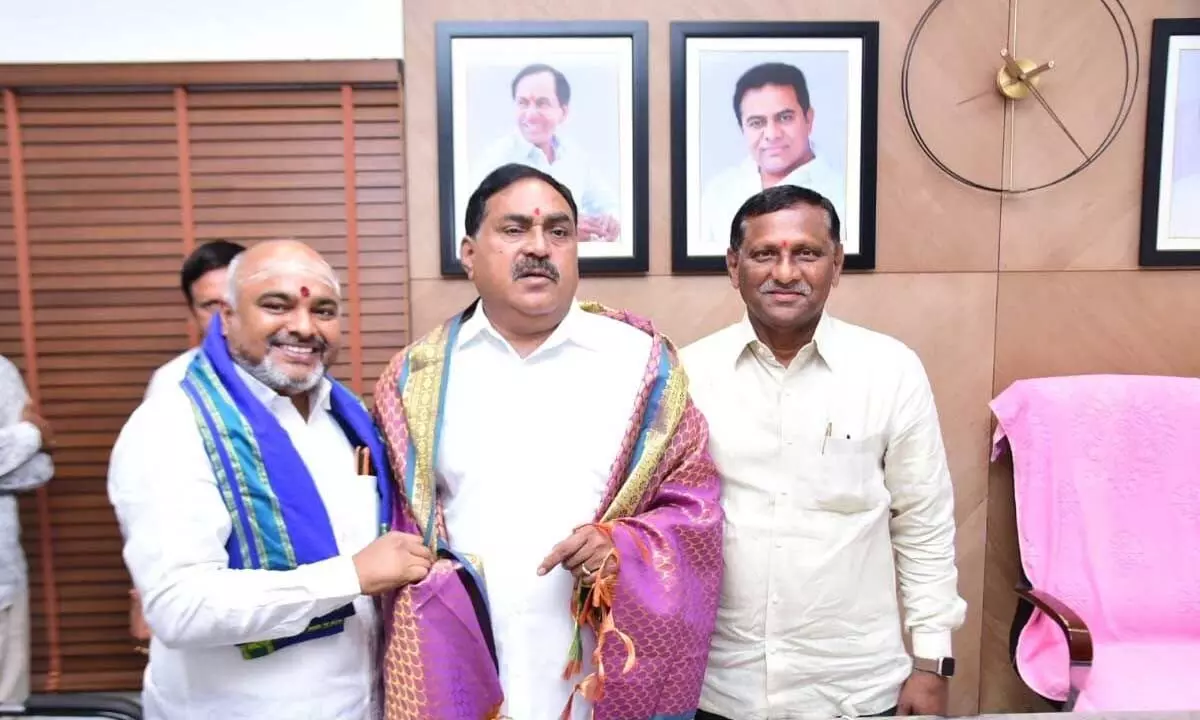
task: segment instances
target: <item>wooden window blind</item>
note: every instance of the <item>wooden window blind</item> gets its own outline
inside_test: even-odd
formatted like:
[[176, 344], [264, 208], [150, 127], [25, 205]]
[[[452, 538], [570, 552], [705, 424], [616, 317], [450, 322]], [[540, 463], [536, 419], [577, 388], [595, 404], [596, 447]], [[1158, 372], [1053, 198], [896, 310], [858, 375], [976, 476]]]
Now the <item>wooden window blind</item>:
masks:
[[3, 112], [0, 116], [0, 352], [21, 367], [30, 391], [57, 433], [56, 476], [41, 492], [21, 498], [23, 543], [30, 567], [34, 688], [40, 692], [138, 690], [144, 661], [129, 635], [129, 579], [122, 563], [120, 535], [106, 493], [107, 462], [116, 434], [140, 400], [152, 370], [196, 342], [198, 330], [189, 323], [177, 280], [182, 258], [200, 242], [221, 238], [250, 244], [268, 238], [297, 237], [321, 251], [339, 273], [346, 297], [342, 354], [332, 373], [367, 398], [385, 362], [408, 341], [408, 317], [400, 67], [392, 61], [181, 65], [0, 67]]

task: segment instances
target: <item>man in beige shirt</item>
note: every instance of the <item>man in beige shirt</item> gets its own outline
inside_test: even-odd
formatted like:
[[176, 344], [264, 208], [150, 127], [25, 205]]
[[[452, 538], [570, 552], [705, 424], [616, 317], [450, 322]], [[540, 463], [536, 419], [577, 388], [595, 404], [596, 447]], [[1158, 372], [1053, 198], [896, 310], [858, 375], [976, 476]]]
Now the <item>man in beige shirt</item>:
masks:
[[[817, 192], [785, 184], [755, 194], [738, 210], [727, 256], [730, 278], [747, 305], [744, 319], [682, 350], [694, 400], [710, 423], [710, 449], [723, 479], [726, 573], [698, 720], [762, 720], [946, 713], [948, 679], [953, 673], [951, 633], [965, 621], [965, 602], [958, 596], [954, 549], [953, 492], [930, 385], [918, 355], [897, 340], [828, 316], [823, 307], [842, 270], [844, 256], [835, 206]], [[915, 658], [906, 652], [901, 625], [901, 603]]]

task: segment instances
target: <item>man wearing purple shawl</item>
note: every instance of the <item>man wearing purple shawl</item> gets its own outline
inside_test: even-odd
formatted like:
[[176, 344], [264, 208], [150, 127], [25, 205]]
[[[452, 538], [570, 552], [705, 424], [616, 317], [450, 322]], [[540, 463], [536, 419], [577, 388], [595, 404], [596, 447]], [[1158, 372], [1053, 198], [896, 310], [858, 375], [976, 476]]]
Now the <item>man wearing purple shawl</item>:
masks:
[[486, 177], [468, 202], [461, 261], [481, 298], [393, 358], [375, 390], [375, 411], [397, 484], [392, 529], [419, 535], [438, 559], [425, 579], [385, 596], [383, 677], [385, 720], [575, 719], [658, 720], [693, 717], [703, 680], [723, 569], [719, 478], [707, 450], [707, 423], [691, 402], [675, 348], [643, 318], [578, 301], [577, 209], [569, 190], [544, 173], [522, 165], [505, 165]]

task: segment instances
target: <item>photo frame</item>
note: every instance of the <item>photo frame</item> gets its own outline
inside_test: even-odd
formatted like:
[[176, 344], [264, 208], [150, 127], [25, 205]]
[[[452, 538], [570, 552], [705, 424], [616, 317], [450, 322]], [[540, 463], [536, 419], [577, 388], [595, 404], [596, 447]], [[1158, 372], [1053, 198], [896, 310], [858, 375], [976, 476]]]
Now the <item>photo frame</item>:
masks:
[[811, 187], [830, 199], [839, 215], [846, 270], [874, 270], [878, 117], [879, 22], [672, 22], [671, 29], [672, 131], [672, 267], [674, 272], [725, 272], [731, 221], [745, 199], [762, 190], [765, 174], [776, 184], [787, 182]]
[[468, 198], [487, 173], [508, 162], [520, 162], [547, 172], [570, 189], [579, 209], [579, 262], [581, 275], [640, 273], [648, 272], [648, 27], [646, 22], [594, 22], [489, 21], [436, 23], [436, 43], [441, 271], [444, 276], [466, 276], [459, 260]]
[[1150, 58], [1139, 260], [1142, 267], [1200, 267], [1200, 18], [1192, 19], [1155, 19], [1153, 25]]

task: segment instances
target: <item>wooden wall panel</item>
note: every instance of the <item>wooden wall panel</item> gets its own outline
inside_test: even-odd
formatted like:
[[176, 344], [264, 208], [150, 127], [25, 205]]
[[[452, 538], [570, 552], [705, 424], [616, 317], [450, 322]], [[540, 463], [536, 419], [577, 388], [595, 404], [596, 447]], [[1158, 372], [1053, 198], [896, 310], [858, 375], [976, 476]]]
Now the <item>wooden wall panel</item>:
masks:
[[[1147, 105], [1148, 69], [1152, 22], [1155, 17], [1200, 16], [1200, 7], [1192, 0], [1124, 0], [1136, 29], [1141, 57], [1142, 78], [1128, 122], [1119, 138], [1085, 175], [1049, 190], [1006, 200], [1001, 231], [1001, 270], [1136, 270]], [[1055, 59], [1072, 81], [1058, 83], [1044, 95], [1068, 128], [1088, 150], [1097, 146], [1113, 120], [1121, 90], [1124, 62], [1111, 20], [1096, 0], [1021, 1], [1018, 5], [1021, 47], [1031, 56]], [[1051, 177], [1082, 158], [1040, 106], [1022, 103], [1016, 110], [1010, 151], [1014, 172], [1020, 177]]]
[[[401, 88], [395, 63], [374, 63], [365, 82], [362, 63], [348, 63], [338, 83], [335, 64], [290, 69], [296, 83], [256, 86], [261, 66], [225, 66], [224, 85], [135, 86], [163, 75], [129, 65], [127, 88], [92, 89], [87, 82], [108, 77], [106, 68], [76, 67], [75, 86], [60, 69], [0, 68], [0, 87], [13, 82], [6, 123], [19, 123], [23, 172], [14, 169], [6, 143], [0, 155], [0, 351], [31, 372], [25, 356], [34, 358], [43, 412], [58, 431], [57, 474], [42, 495], [21, 499], [24, 542], [31, 569], [34, 686], [44, 690], [128, 690], [140, 688], [143, 661], [129, 635], [129, 580], [121, 558], [121, 539], [104, 488], [109, 450], [155, 368], [196, 341], [178, 285], [181, 258], [198, 243], [221, 238], [252, 244], [268, 238], [295, 237], [320, 250], [342, 277], [348, 333], [334, 376], [369, 390], [389, 355], [406, 343], [408, 329]], [[11, 208], [18, 197], [26, 203], [29, 298], [19, 298], [11, 279], [17, 277], [17, 216]], [[175, 81], [214, 80], [212, 67], [181, 66]], [[30, 343], [23, 342], [21, 322], [23, 312], [32, 314]], [[29, 78], [43, 78], [51, 87], [27, 87]], [[313, 72], [321, 84], [304, 81]]]

